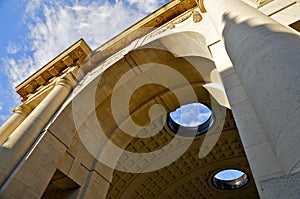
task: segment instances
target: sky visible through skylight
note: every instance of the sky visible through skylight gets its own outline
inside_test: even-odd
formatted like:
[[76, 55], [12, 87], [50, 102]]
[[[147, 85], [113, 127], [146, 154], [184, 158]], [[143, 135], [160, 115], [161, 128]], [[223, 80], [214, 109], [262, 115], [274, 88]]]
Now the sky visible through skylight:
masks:
[[90, 0], [59, 0], [55, 1], [39, 0], [0, 0], [0, 7], [1, 26], [0, 37], [0, 126], [11, 116], [13, 108], [17, 106], [21, 102], [19, 97], [15, 92], [14, 87], [20, 83], [25, 79], [75, 42], [83, 37], [93, 50], [94, 49], [156, 9], [168, 2], [170, 0], [100, 0], [96, 1]]
[[211, 114], [211, 110], [206, 106], [200, 103], [190, 103], [192, 104], [187, 104], [182, 106], [174, 111], [170, 113], [170, 117], [178, 124], [182, 126], [189, 127], [196, 127], [204, 123], [210, 118]]
[[244, 173], [244, 172], [234, 169], [226, 169], [228, 170], [224, 170], [216, 174], [215, 177], [218, 179], [227, 181], [234, 180], [235, 180], [241, 177]]

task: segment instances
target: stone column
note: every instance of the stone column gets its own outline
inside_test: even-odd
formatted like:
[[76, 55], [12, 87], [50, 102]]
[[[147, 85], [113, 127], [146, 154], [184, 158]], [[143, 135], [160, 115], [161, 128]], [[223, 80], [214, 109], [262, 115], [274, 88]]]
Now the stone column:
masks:
[[31, 109], [28, 105], [24, 104], [21, 105], [17, 107], [13, 110], [14, 114], [1, 126], [0, 131], [0, 146], [11, 134], [23, 121], [31, 111]]
[[42, 130], [48, 122], [52, 116], [65, 100], [69, 94], [73, 87], [74, 81], [74, 77], [72, 73], [68, 73], [60, 78], [59, 77], [54, 88], [45, 98], [27, 117], [20, 126], [18, 126], [8, 139], [3, 144], [0, 149], [0, 181], [1, 187], [5, 181], [31, 146]]
[[[273, 148], [277, 158], [282, 166], [284, 174], [288, 176], [292, 174], [300, 171], [300, 125], [299, 127], [300, 116], [300, 38], [297, 33], [273, 20], [269, 17], [239, 0], [204, 0], [204, 6], [202, 6], [202, 10], [207, 12], [216, 29], [223, 38], [226, 50], [230, 58], [236, 73], [246, 94], [246, 98], [253, 108], [256, 116], [268, 138]], [[279, 187], [273, 184], [273, 191], [281, 189], [286, 190], [292, 188], [287, 185], [289, 177], [286, 177], [286, 186]], [[259, 157], [265, 151], [257, 150], [251, 151]], [[251, 135], [251, 130], [249, 127], [249, 132], [243, 132]], [[275, 183], [278, 181], [265, 181]], [[227, 93], [230, 99], [230, 93]], [[254, 157], [253, 161], [257, 161]]]

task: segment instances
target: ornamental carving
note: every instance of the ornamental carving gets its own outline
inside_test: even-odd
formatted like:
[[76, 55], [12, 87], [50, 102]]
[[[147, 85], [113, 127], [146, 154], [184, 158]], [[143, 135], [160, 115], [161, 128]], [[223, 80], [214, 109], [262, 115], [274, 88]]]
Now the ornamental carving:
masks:
[[255, 2], [257, 6], [257, 8], [259, 8], [273, 1], [274, 0], [255, 0]]
[[194, 10], [193, 13], [193, 21], [196, 23], [200, 22], [202, 20], [202, 16], [201, 15], [198, 11]]
[[183, 22], [189, 18], [192, 14], [192, 13], [190, 10], [189, 12], [185, 14], [179, 18], [174, 21], [173, 24], [178, 24]]
[[67, 50], [46, 65], [18, 86], [16, 88], [16, 92], [22, 97], [22, 101], [26, 101], [30, 95], [35, 94], [39, 90], [43, 89], [43, 87], [49, 84], [51, 80], [63, 75], [65, 72], [65, 68], [72, 67], [77, 64], [80, 65], [87, 56], [91, 50], [83, 40], [81, 39], [70, 47], [70, 50]]
[[[192, 11], [188, 11], [187, 13], [176, 19], [167, 25], [162, 28], [161, 28], [153, 33], [149, 35], [149, 38], [151, 38], [163, 33], [164, 32], [167, 30], [170, 30], [175, 28], [177, 23], [178, 24], [179, 24], [187, 20], [193, 13]], [[197, 16], [198, 18], [196, 19], [199, 19], [199, 16]], [[200, 21], [202, 18], [201, 16], [201, 18]]]
[[274, 0], [243, 0], [243, 1], [251, 6], [256, 7], [254, 8], [259, 8], [273, 1]]

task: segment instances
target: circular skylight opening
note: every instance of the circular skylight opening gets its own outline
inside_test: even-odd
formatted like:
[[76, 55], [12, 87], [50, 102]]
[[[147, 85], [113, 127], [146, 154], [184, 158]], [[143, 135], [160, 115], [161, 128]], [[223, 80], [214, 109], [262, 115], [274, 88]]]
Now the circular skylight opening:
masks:
[[195, 136], [200, 135], [206, 132], [212, 125], [213, 120], [212, 116], [212, 112], [210, 108], [201, 103], [190, 103], [192, 104], [187, 104], [182, 106], [174, 111], [169, 113], [168, 118], [168, 124], [170, 129], [174, 132], [183, 136]]
[[247, 184], [249, 180], [247, 174], [239, 170], [233, 169], [225, 169], [227, 170], [223, 170], [214, 175], [212, 182], [215, 187], [219, 189], [226, 190], [231, 190], [240, 188]]

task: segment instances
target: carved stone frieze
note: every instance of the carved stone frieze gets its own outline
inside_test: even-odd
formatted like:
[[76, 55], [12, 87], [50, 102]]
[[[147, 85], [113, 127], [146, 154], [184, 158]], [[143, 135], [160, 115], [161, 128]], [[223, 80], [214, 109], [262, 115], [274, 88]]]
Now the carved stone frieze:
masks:
[[[141, 38], [151, 32], [155, 28], [160, 27], [182, 14], [191, 9], [194, 9], [197, 5], [195, 0], [173, 0], [167, 4], [151, 14], [146, 17], [115, 37], [114, 39], [104, 44], [94, 51], [96, 52], [91, 56], [89, 61], [94, 64], [98, 64], [104, 61], [104, 60], [123, 48], [131, 44], [135, 40]], [[174, 28], [174, 24], [170, 24], [169, 29]], [[167, 29], [164, 25], [164, 30], [158, 30], [163, 32]], [[127, 40], [124, 39], [127, 38]]]
[[178, 24], [183, 22], [189, 18], [192, 14], [192, 12], [190, 11], [188, 12], [177, 19], [172, 23], [177, 24]]
[[148, 36], [150, 38], [154, 37], [160, 34], [161, 34], [167, 30], [170, 30], [175, 28], [177, 24], [179, 24], [187, 20], [193, 13], [192, 11], [188, 11], [188, 12], [177, 18], [169, 23], [165, 26], [161, 28], [160, 28], [156, 31], [155, 31]]
[[[197, 4], [196, 4], [195, 0], [173, 0], [160, 9], [155, 12], [131, 27], [126, 31], [117, 36], [112, 40], [106, 43], [95, 51], [96, 53], [90, 56], [89, 62], [96, 64], [104, 60], [117, 52], [138, 38], [140, 38], [148, 33], [153, 30], [153, 28], [162, 26], [162, 25], [171, 20], [191, 9], [195, 8]], [[29, 94], [34, 94], [37, 88], [41, 86], [47, 85], [48, 81], [53, 78], [60, 76], [67, 67], [71, 67], [73, 65], [81, 65], [89, 52], [92, 52], [83, 40], [80, 41], [71, 46], [72, 50], [68, 49], [34, 74], [32, 76], [16, 87], [16, 91], [21, 97], [23, 102], [27, 99]], [[175, 25], [184, 21], [191, 16], [192, 12], [189, 12], [176, 20], [163, 29], [161, 29], [159, 34], [163, 32], [167, 29], [175, 28]], [[28, 86], [26, 90], [25, 87], [32, 81], [37, 78], [37, 87]], [[85, 43], [84, 46], [78, 43]], [[54, 67], [55, 65], [55, 69], [49, 69]]]
[[256, 4], [257, 4], [257, 8], [259, 8], [273, 1], [274, 0], [255, 0]]
[[76, 65], [80, 66], [84, 60], [88, 55], [91, 51], [90, 47], [87, 45], [83, 39], [81, 39], [74, 44], [68, 49], [62, 53], [57, 57], [51, 61], [22, 83], [16, 87], [16, 91], [21, 97], [22, 101], [26, 101], [27, 99], [38, 91], [40, 92], [42, 87], [48, 85], [51, 80], [63, 75], [65, 73], [65, 69]]
[[241, 0], [253, 7], [258, 8], [259, 8], [273, 1], [274, 0]]

